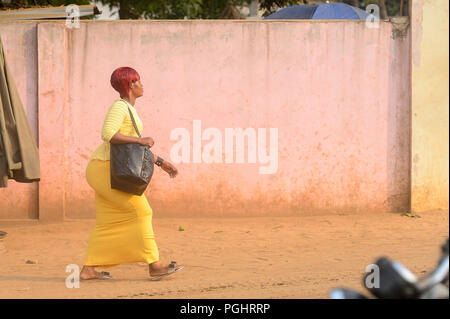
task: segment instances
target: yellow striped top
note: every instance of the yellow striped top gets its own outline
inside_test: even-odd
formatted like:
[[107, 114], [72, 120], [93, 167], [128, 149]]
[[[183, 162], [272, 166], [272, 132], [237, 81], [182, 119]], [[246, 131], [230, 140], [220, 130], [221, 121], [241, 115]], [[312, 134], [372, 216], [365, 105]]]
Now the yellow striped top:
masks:
[[137, 126], [142, 137], [143, 125], [134, 107], [127, 101], [120, 98], [113, 102], [106, 115], [101, 132], [101, 137], [104, 142], [98, 147], [92, 155], [90, 159], [110, 160], [110, 139], [118, 132], [124, 135], [138, 137], [137, 133], [136, 133], [129, 113], [128, 108], [131, 110]]

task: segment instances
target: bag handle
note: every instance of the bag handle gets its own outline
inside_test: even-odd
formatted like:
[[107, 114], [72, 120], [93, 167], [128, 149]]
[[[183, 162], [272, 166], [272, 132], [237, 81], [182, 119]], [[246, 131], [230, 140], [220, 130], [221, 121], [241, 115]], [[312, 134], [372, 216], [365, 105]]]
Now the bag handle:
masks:
[[136, 124], [132, 113], [128, 105], [128, 109], [130, 116], [131, 117], [134, 128], [139, 137], [140, 139], [141, 137], [141, 135], [138, 129]]

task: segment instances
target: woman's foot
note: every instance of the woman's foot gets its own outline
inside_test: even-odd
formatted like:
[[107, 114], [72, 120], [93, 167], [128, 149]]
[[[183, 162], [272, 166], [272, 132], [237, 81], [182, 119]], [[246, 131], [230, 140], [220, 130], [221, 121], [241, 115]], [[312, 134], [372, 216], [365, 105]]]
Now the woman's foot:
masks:
[[83, 267], [80, 273], [80, 278], [81, 280], [98, 279], [112, 279], [112, 278], [109, 273], [110, 272], [99, 272], [95, 271], [95, 267], [89, 266], [83, 266]]
[[177, 263], [173, 261], [169, 264], [164, 266], [160, 261], [158, 261], [151, 264], [149, 264], [149, 275], [155, 279], [160, 279], [168, 275], [184, 268], [184, 266], [179, 266], [175, 264]]

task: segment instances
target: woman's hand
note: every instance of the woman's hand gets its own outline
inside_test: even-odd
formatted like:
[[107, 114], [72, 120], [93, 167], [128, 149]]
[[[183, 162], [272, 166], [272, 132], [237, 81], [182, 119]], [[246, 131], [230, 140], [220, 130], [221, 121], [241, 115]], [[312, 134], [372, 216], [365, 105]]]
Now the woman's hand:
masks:
[[154, 140], [150, 137], [144, 137], [139, 139], [139, 144], [140, 144], [144, 146], [149, 146], [151, 148], [154, 144]]
[[161, 168], [169, 174], [171, 178], [174, 178], [178, 173], [178, 172], [174, 165], [167, 161], [163, 161]]

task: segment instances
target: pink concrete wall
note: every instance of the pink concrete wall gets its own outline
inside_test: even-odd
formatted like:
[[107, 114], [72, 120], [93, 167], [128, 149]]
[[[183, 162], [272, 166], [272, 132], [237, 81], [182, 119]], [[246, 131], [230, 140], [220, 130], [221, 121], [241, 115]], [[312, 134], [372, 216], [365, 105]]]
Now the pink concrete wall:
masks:
[[66, 29], [63, 23], [38, 23], [39, 86], [39, 137], [43, 178], [39, 187], [39, 216], [44, 219], [91, 218], [95, 216], [93, 192], [85, 181], [85, 169], [91, 154], [101, 142], [100, 133], [105, 114], [110, 105], [118, 96], [109, 83], [110, 74], [116, 67], [128, 65], [139, 71], [144, 87], [144, 96], [138, 99], [135, 106], [144, 124], [144, 135], [155, 138], [154, 151], [168, 159], [176, 141], [169, 139], [175, 128], [185, 128], [190, 134], [193, 149], [193, 120], [201, 120], [202, 130], [215, 127], [224, 136], [225, 128], [278, 128], [278, 168], [274, 174], [259, 174], [260, 163], [239, 163], [193, 163], [192, 153], [189, 163], [176, 164], [180, 173], [176, 179], [170, 179], [163, 171], [157, 170], [146, 193], [156, 216], [269, 216], [378, 211], [407, 211], [409, 202], [409, 140], [410, 110], [409, 37], [392, 39], [390, 23], [381, 23], [379, 29], [367, 29], [364, 23], [335, 21], [262, 21], [116, 21], [112, 22], [81, 22], [81, 29]]

